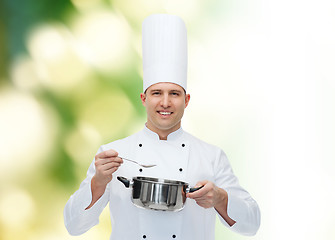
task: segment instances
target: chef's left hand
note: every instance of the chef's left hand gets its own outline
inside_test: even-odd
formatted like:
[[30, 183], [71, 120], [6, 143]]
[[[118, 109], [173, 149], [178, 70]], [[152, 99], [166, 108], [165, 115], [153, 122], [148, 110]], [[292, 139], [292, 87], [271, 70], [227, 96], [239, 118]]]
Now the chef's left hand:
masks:
[[202, 188], [192, 193], [187, 193], [187, 197], [195, 200], [198, 205], [204, 208], [208, 208], [215, 207], [219, 204], [222, 204], [222, 202], [227, 201], [227, 193], [222, 189], [218, 187], [212, 182], [205, 180], [206, 181], [201, 181], [197, 183], [195, 187], [198, 187], [203, 186]]
[[195, 200], [198, 205], [204, 208], [209, 208], [214, 207], [215, 209], [230, 226], [233, 226], [236, 222], [236, 221], [229, 217], [228, 214], [227, 210], [228, 204], [228, 193], [223, 189], [216, 186], [213, 182], [207, 181], [201, 181], [196, 184], [196, 187], [204, 186], [202, 188], [192, 193], [190, 193], [186, 194], [187, 197]]

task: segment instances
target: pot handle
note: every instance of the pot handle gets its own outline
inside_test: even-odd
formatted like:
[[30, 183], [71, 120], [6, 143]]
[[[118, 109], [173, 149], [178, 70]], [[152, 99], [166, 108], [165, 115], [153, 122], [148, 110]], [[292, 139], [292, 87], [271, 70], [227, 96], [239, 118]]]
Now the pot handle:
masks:
[[130, 184], [130, 180], [129, 180], [126, 178], [121, 176], [117, 176], [117, 179], [124, 184], [126, 188], [129, 188]]
[[194, 188], [190, 188], [188, 192], [191, 193], [196, 191], [204, 187], [204, 185], [202, 185], [202, 186]]

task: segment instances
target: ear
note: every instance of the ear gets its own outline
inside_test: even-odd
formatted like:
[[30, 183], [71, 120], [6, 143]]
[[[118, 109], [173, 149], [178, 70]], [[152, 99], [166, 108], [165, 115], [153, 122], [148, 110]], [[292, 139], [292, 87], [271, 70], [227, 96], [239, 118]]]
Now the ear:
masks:
[[142, 105], [145, 106], [146, 96], [146, 94], [145, 93], [141, 93], [140, 97], [142, 102]]
[[190, 100], [190, 94], [186, 94], [185, 97], [185, 109], [187, 107]]

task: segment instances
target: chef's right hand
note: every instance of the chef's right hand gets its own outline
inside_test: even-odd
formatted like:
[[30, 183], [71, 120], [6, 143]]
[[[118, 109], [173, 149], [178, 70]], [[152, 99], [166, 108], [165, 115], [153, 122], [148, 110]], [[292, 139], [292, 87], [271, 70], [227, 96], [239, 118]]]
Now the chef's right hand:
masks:
[[118, 153], [114, 150], [110, 149], [100, 153], [95, 156], [95, 166], [96, 170], [95, 177], [96, 182], [102, 185], [106, 185], [112, 180], [113, 174], [120, 166], [123, 162], [123, 161], [119, 156], [118, 158]]

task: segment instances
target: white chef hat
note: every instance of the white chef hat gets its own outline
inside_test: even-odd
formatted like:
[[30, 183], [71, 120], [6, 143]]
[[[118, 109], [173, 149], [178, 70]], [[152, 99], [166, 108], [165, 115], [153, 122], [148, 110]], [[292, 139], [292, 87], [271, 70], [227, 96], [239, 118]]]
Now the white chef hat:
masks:
[[184, 88], [185, 92], [187, 87], [187, 32], [186, 27], [182, 19], [175, 15], [163, 14], [156, 14], [148, 16], [143, 22], [142, 27], [142, 46], [143, 68], [143, 92], [145, 92], [147, 88], [156, 83], [163, 82], [169, 82], [177, 84]]

